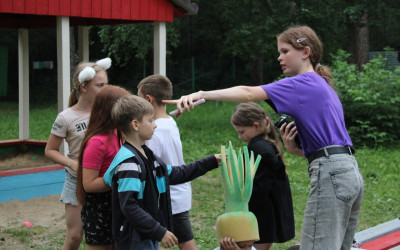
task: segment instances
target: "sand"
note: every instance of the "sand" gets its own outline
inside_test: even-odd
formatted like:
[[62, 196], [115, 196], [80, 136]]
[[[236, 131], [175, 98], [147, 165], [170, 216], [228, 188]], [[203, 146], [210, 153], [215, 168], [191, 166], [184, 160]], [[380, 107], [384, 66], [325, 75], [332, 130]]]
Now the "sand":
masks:
[[[65, 215], [64, 204], [59, 201], [59, 194], [40, 198], [35, 198], [25, 201], [11, 201], [0, 203], [0, 229], [1, 233], [0, 242], [0, 249], [24, 249], [29, 248], [30, 245], [49, 247], [51, 243], [47, 242], [45, 239], [51, 240], [50, 237], [46, 237], [46, 235], [51, 235], [55, 232], [61, 232], [58, 237], [63, 238], [65, 237]], [[32, 242], [28, 243], [22, 243], [15, 237], [3, 232], [6, 229], [26, 227], [25, 222], [29, 222], [33, 226], [40, 226], [45, 228], [45, 232], [32, 239]]]
[[26, 152], [24, 153], [9, 153], [1, 154], [0, 157], [0, 171], [9, 170], [14, 170], [24, 168], [29, 168], [57, 164], [43, 155], [38, 154], [31, 152]]

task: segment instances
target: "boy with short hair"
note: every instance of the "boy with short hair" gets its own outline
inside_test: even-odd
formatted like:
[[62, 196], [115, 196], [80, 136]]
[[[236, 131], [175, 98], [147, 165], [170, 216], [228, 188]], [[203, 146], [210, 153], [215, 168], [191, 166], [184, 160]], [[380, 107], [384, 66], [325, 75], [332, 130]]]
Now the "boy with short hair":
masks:
[[[183, 165], [184, 162], [179, 130], [174, 119], [166, 113], [166, 104], [162, 103], [162, 100], [172, 99], [173, 89], [171, 81], [165, 76], [155, 74], [144, 78], [138, 85], [138, 96], [142, 97], [152, 104], [154, 111], [154, 117], [157, 128], [154, 133], [152, 138], [144, 143], [165, 162], [171, 165]], [[178, 239], [179, 243], [178, 245], [181, 250], [197, 250], [192, 231], [189, 213], [191, 206], [192, 194], [190, 181], [179, 185], [171, 185], [170, 189], [174, 229], [174, 233]]]
[[118, 249], [158, 249], [158, 242], [162, 242], [163, 246], [168, 248], [178, 244], [176, 237], [172, 232], [172, 214], [169, 189], [169, 185], [186, 182], [194, 179], [217, 167], [220, 160], [220, 155], [211, 155], [186, 165], [172, 167], [166, 164], [143, 143], [151, 138], [156, 127], [153, 118], [153, 108], [150, 103], [140, 97], [129, 95], [118, 100], [114, 105], [112, 112], [112, 119], [125, 138], [125, 142], [115, 157], [109, 168], [104, 176], [104, 180], [107, 185], [112, 186], [112, 230]]

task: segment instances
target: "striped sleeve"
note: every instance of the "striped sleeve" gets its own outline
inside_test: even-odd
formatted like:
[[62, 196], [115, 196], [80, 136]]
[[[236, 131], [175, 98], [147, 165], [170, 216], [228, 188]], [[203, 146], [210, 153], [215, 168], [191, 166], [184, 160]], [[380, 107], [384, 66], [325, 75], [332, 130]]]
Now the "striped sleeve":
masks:
[[146, 182], [140, 180], [139, 175], [141, 171], [141, 167], [136, 163], [132, 162], [127, 162], [129, 163], [123, 163], [118, 166], [116, 170], [117, 179], [118, 187], [118, 191], [119, 193], [124, 192], [137, 192], [138, 194], [138, 199], [142, 199], [143, 198], [143, 194], [145, 183]]

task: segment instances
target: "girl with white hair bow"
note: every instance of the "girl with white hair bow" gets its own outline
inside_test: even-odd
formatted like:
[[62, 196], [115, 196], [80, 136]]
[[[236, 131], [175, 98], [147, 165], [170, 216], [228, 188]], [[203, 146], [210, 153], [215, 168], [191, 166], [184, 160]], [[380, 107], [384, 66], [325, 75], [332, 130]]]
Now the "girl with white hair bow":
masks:
[[[53, 124], [51, 131], [45, 150], [45, 155], [52, 160], [64, 166], [66, 170], [65, 182], [60, 199], [65, 205], [66, 231], [66, 237], [63, 245], [63, 249], [78, 249], [83, 237], [83, 231], [81, 217], [81, 213], [82, 205], [77, 202], [76, 193], [76, 172], [78, 168], [78, 157], [80, 146], [87, 128], [90, 114], [96, 94], [100, 91], [101, 88], [108, 84], [108, 76], [106, 71], [111, 65], [111, 58], [105, 58], [96, 62], [82, 62], [77, 65], [73, 78], [73, 87], [69, 99], [69, 107], [60, 113]], [[67, 142], [69, 151], [67, 155], [62, 154], [59, 149], [64, 139]]]

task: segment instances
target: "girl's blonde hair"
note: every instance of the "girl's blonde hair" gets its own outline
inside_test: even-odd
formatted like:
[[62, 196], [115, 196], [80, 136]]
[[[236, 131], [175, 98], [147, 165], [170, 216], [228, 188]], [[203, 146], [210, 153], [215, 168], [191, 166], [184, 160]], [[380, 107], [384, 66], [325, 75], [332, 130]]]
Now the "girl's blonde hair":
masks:
[[296, 49], [300, 50], [307, 46], [310, 48], [310, 54], [309, 58], [312, 65], [316, 73], [317, 73], [326, 80], [328, 84], [332, 85], [332, 74], [330, 69], [326, 66], [321, 66], [320, 62], [322, 58], [323, 50], [322, 43], [318, 37], [314, 30], [307, 26], [293, 26], [283, 32], [277, 36], [277, 40], [292, 45]]
[[106, 70], [102, 67], [93, 62], [80, 62], [75, 68], [75, 69], [72, 81], [73, 85], [73, 88], [70, 94], [68, 107], [71, 107], [77, 103], [81, 93], [80, 86], [81, 84], [85, 85], [89, 83], [91, 80], [86, 81], [82, 83], [79, 83], [79, 75], [84, 68], [87, 67], [92, 67], [95, 71], [96, 73], [100, 71], [105, 71], [106, 73]]
[[274, 122], [270, 118], [266, 116], [264, 109], [260, 105], [253, 102], [249, 102], [247, 103], [242, 103], [237, 106], [234, 111], [231, 118], [231, 123], [236, 126], [241, 126], [246, 127], [253, 126], [255, 121], [259, 124], [263, 130], [263, 132], [265, 139], [275, 145], [278, 151], [278, 155], [283, 158], [283, 152], [282, 145], [278, 137], [274, 126]]

